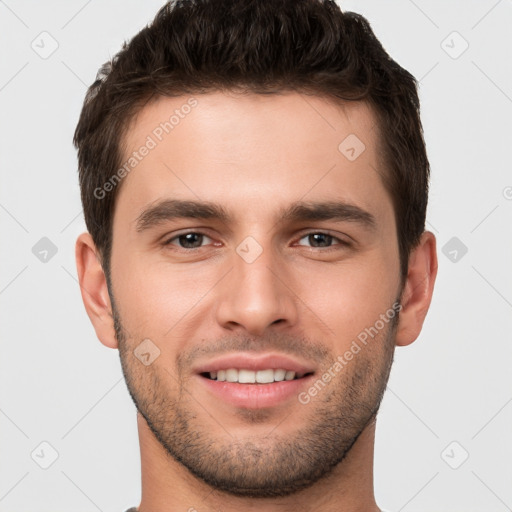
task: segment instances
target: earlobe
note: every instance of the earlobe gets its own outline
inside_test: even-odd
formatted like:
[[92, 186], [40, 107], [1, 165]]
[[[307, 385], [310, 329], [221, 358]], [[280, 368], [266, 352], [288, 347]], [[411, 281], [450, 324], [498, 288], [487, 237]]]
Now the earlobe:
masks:
[[96, 247], [90, 234], [86, 232], [80, 235], [77, 240], [75, 252], [78, 277], [83, 302], [88, 315], [95, 330], [98, 338], [105, 346], [112, 348], [119, 348], [115, 335], [111, 303], [105, 276]]
[[435, 237], [432, 232], [425, 231], [422, 235], [419, 243], [410, 255], [408, 272], [401, 300], [402, 307], [400, 314], [396, 337], [396, 345], [401, 346], [408, 345], [416, 340], [420, 333], [431, 302], [438, 266]]

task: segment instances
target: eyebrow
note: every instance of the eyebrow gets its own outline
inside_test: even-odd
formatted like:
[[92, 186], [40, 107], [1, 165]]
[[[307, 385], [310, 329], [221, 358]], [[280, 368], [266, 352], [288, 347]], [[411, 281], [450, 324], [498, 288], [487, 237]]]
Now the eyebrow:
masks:
[[[217, 220], [229, 224], [232, 220], [231, 216], [221, 204], [204, 201], [166, 199], [153, 204], [143, 211], [136, 220], [136, 232], [142, 232], [152, 228], [164, 222], [177, 219]], [[298, 201], [277, 212], [280, 219], [279, 223], [288, 222], [319, 221], [323, 220], [344, 221], [355, 222], [373, 231], [377, 224], [375, 216], [369, 212], [356, 205], [340, 201]]]

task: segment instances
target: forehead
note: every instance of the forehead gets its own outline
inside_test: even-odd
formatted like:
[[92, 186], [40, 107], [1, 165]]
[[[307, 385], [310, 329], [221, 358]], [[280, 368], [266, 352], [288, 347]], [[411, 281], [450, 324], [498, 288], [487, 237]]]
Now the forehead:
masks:
[[149, 203], [170, 197], [181, 199], [203, 199], [224, 204], [229, 208], [242, 208], [245, 214], [254, 217], [281, 208], [288, 200], [342, 199], [374, 211], [376, 215], [385, 215], [390, 204], [379, 174], [384, 172], [378, 147], [378, 129], [373, 111], [365, 102], [336, 102], [325, 98], [295, 93], [261, 95], [215, 92], [174, 98], [161, 97], [145, 106], [133, 120], [123, 142], [123, 163], [127, 171], [119, 191], [118, 204], [129, 203], [134, 216]]

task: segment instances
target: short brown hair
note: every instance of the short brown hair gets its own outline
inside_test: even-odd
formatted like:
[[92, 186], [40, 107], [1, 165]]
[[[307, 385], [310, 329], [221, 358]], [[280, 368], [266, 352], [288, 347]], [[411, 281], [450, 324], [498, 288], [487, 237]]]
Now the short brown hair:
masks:
[[385, 172], [381, 173], [384, 184], [392, 199], [395, 213], [402, 279], [407, 275], [409, 252], [416, 246], [424, 229], [428, 197], [429, 165], [424, 141], [416, 79], [392, 60], [375, 36], [368, 21], [358, 13], [342, 12], [333, 0], [177, 0], [169, 2], [159, 10], [153, 21], [128, 42], [113, 58], [101, 67], [95, 81], [88, 89], [73, 141], [78, 151], [79, 181], [86, 225], [100, 253], [103, 265], [108, 277], [112, 238], [112, 223], [117, 189], [98, 199], [97, 192], [116, 172], [121, 164], [123, 139], [130, 123], [147, 102], [159, 96], [171, 96], [227, 90], [240, 90], [260, 94], [292, 91], [345, 101], [367, 101], [376, 116]]

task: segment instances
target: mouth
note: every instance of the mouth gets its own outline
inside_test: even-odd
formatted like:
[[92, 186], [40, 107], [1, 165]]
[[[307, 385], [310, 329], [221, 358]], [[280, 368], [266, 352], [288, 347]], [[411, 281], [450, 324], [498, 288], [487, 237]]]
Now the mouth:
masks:
[[273, 407], [287, 403], [291, 404], [293, 399], [297, 399], [299, 393], [309, 386], [316, 369], [311, 365], [305, 362], [279, 354], [270, 354], [258, 355], [247, 353], [237, 353], [211, 360], [195, 369], [195, 373], [200, 380], [201, 386], [205, 388], [212, 398], [238, 408], [256, 409]]
[[282, 368], [278, 369], [271, 369], [273, 368], [258, 370], [227, 368], [229, 369], [201, 373], [202, 376], [214, 381], [245, 384], [270, 384], [277, 382], [297, 380], [313, 374], [313, 372], [296, 372], [292, 370], [287, 370]]

